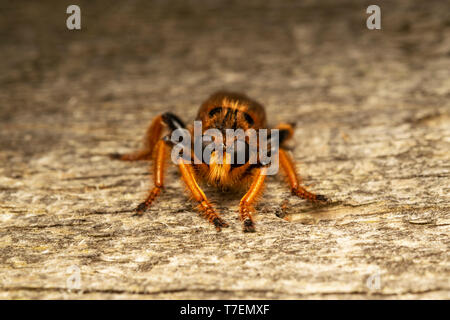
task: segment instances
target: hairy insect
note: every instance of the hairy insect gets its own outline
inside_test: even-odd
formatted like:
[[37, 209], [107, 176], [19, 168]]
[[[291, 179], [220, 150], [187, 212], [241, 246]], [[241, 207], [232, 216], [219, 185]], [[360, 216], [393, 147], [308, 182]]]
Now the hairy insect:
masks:
[[[267, 166], [260, 161], [259, 148], [251, 148], [251, 141], [246, 137], [245, 143], [242, 147], [233, 149], [235, 154], [229, 154], [228, 149], [224, 150], [221, 158], [222, 162], [217, 161], [218, 155], [216, 151], [212, 152], [209, 161], [203, 159], [200, 163], [193, 161], [189, 163], [180, 159], [175, 163], [179, 168], [182, 178], [193, 198], [199, 205], [200, 212], [220, 231], [222, 227], [229, 227], [215, 210], [198, 183], [199, 180], [214, 186], [219, 190], [231, 189], [236, 190], [245, 189], [245, 194], [241, 199], [239, 206], [239, 217], [243, 224], [243, 231], [248, 232], [255, 232], [255, 224], [252, 215], [253, 207], [263, 190]], [[216, 129], [223, 133], [228, 129], [256, 130], [267, 129], [266, 116], [265, 111], [262, 105], [242, 94], [229, 92], [217, 92], [209, 97], [201, 106], [198, 112], [196, 120], [201, 121], [203, 133], [210, 129]], [[173, 145], [169, 137], [174, 130], [187, 129], [191, 136], [194, 131], [192, 126], [186, 127], [179, 117], [168, 112], [156, 117], [152, 122], [146, 132], [144, 148], [131, 154], [112, 154], [112, 158], [128, 161], [153, 160], [153, 175], [154, 185], [144, 202], [140, 203], [135, 210], [138, 214], [142, 214], [154, 201], [164, 188], [164, 175], [168, 154]], [[285, 142], [292, 138], [294, 131], [293, 124], [282, 123], [273, 129], [278, 129], [279, 147], [276, 152], [279, 165], [286, 176], [293, 195], [315, 202], [327, 201], [326, 196], [313, 194], [300, 185], [300, 179], [295, 170], [295, 166], [285, 146]], [[256, 150], [256, 163], [250, 162], [251, 150]], [[240, 154], [245, 160], [236, 164], [231, 158], [236, 158]], [[193, 160], [197, 156], [193, 151], [190, 156]]]

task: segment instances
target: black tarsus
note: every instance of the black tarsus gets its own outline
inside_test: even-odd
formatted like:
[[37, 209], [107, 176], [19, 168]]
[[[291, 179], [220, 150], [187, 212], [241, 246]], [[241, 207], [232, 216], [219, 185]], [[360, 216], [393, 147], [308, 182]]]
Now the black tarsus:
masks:
[[244, 112], [243, 113], [244, 117], [248, 124], [251, 126], [254, 124], [254, 120], [253, 119], [248, 113]]

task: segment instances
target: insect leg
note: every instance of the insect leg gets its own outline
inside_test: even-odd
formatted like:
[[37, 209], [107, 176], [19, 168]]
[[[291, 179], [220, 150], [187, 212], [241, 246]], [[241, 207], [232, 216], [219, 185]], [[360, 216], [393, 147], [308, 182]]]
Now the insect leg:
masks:
[[317, 195], [307, 191], [307, 190], [300, 185], [301, 181], [298, 176], [296, 172], [294, 164], [292, 160], [288, 154], [284, 149], [279, 149], [279, 158], [280, 164], [283, 170], [287, 176], [291, 189], [292, 193], [297, 196], [314, 202], [321, 201], [327, 201], [327, 198], [323, 195]]
[[198, 185], [195, 179], [192, 166], [189, 164], [184, 163], [182, 159], [178, 159], [178, 164], [183, 179], [186, 185], [192, 194], [193, 198], [199, 203], [199, 208], [203, 213], [207, 220], [214, 224], [217, 230], [217, 231], [221, 231], [221, 227], [228, 227], [227, 223], [221, 219], [215, 211], [202, 190]]
[[243, 223], [244, 232], [254, 232], [255, 230], [254, 222], [251, 213], [253, 209], [252, 205], [255, 201], [260, 193], [261, 193], [263, 189], [265, 176], [265, 172], [266, 168], [264, 167], [258, 170], [254, 177], [254, 179], [249, 189], [240, 202], [239, 209], [240, 209], [239, 214], [240, 219]]
[[166, 144], [163, 140], [159, 140], [155, 147], [154, 154], [154, 160], [153, 164], [154, 176], [153, 174], [154, 182], [154, 187], [150, 190], [148, 195], [145, 201], [139, 204], [137, 208], [135, 209], [138, 214], [142, 214], [152, 203], [162, 190], [163, 186], [164, 175], [167, 150], [168, 146]]

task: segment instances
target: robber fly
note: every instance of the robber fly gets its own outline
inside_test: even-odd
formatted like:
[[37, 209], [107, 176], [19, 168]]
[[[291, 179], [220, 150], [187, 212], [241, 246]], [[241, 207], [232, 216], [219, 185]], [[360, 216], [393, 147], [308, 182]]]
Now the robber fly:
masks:
[[[240, 201], [239, 210], [239, 217], [243, 224], [243, 231], [248, 232], [255, 232], [255, 224], [252, 216], [253, 206], [262, 192], [266, 175], [267, 166], [259, 162], [250, 163], [249, 150], [261, 150], [244, 145], [244, 147], [234, 149], [234, 153], [245, 152], [244, 163], [235, 164], [229, 159], [236, 156], [227, 154], [228, 150], [223, 151], [221, 164], [216, 160], [218, 152], [214, 151], [208, 161], [204, 160], [199, 163], [194, 161], [189, 163], [179, 158], [176, 164], [179, 168], [182, 178], [193, 198], [199, 205], [200, 212], [220, 231], [222, 227], [229, 226], [218, 214], [199, 185], [198, 180], [205, 182], [218, 188], [217, 190], [246, 188], [246, 192]], [[261, 104], [242, 94], [230, 92], [217, 92], [209, 97], [201, 106], [195, 119], [201, 122], [203, 133], [212, 128], [223, 132], [227, 129], [241, 129], [245, 131], [249, 129], [259, 130], [267, 128], [265, 109]], [[173, 130], [184, 129], [193, 134], [192, 126], [186, 127], [182, 120], [174, 114], [168, 112], [156, 117], [148, 127], [144, 140], [144, 148], [131, 154], [112, 154], [113, 158], [125, 161], [152, 160], [154, 186], [149, 192], [145, 201], [139, 204], [135, 210], [138, 214], [142, 214], [154, 201], [164, 188], [164, 176], [168, 154], [173, 147], [173, 142], [168, 138]], [[294, 133], [294, 128], [292, 124], [283, 123], [274, 128], [278, 130], [279, 147], [277, 151], [279, 164], [286, 176], [293, 195], [315, 202], [323, 202], [328, 200], [325, 196], [313, 194], [300, 185], [300, 179], [296, 173], [294, 163], [285, 146], [286, 141], [292, 138]], [[191, 158], [195, 157], [194, 151]]]

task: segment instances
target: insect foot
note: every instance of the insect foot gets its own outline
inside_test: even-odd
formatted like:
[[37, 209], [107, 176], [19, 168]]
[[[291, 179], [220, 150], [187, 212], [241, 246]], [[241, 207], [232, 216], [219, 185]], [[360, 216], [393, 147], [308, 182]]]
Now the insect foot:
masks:
[[108, 155], [110, 159], [117, 160], [121, 160], [122, 156], [122, 154], [118, 153], [112, 153]]
[[316, 199], [317, 201], [328, 202], [330, 201], [326, 196], [322, 195], [316, 195]]
[[300, 198], [302, 198], [317, 204], [329, 202], [329, 200], [326, 196], [322, 195], [317, 195], [308, 191], [302, 187], [292, 188], [292, 194]]

